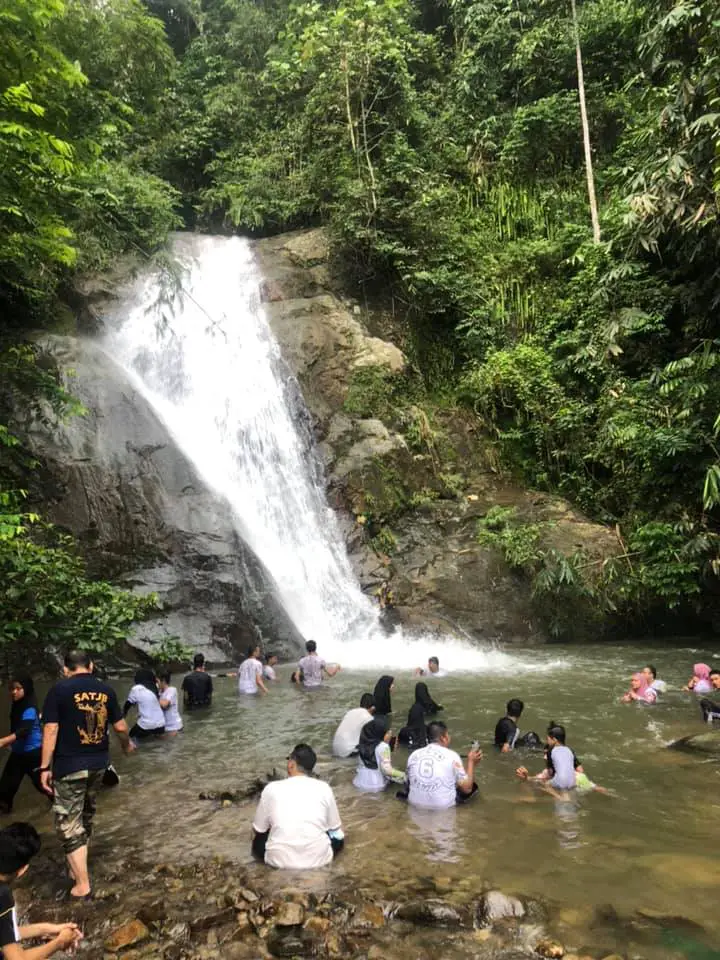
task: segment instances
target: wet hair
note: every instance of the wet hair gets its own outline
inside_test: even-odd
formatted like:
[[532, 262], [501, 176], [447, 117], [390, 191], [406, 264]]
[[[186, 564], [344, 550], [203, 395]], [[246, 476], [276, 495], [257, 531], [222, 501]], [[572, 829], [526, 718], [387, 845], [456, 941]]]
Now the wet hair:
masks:
[[28, 864], [33, 857], [39, 852], [41, 845], [39, 834], [31, 824], [24, 822], [16, 822], [0, 831], [0, 874], [11, 877]]
[[295, 746], [288, 758], [296, 763], [298, 767], [307, 773], [312, 773], [317, 761], [317, 757], [315, 751], [308, 744], [300, 743]]
[[507, 715], [512, 717], [519, 718], [524, 710], [524, 701], [514, 698], [507, 702], [506, 707]]
[[431, 721], [427, 727], [427, 738], [429, 743], [433, 743], [439, 741], [439, 739], [447, 733], [448, 729], [446, 724], [441, 721]]
[[716, 669], [712, 669], [714, 670], [711, 670], [709, 675], [710, 677], [720, 675], [720, 670]]
[[314, 640], [310, 640], [306, 642], [305, 646], [307, 653], [312, 653], [316, 652], [317, 648], [317, 644]]
[[277, 656], [275, 653], [271, 652], [267, 652], [264, 658], [266, 663], [269, 663], [271, 659], [272, 659]]
[[193, 660], [193, 668], [196, 669], [205, 665], [205, 656], [201, 653], [195, 653]]
[[92, 656], [90, 652], [81, 650], [71, 650], [64, 655], [64, 666], [69, 670], [74, 672], [78, 669], [89, 669], [92, 663]]
[[560, 744], [564, 745], [566, 740], [566, 732], [564, 726], [557, 724], [553, 721], [551, 721], [548, 726], [547, 730], [547, 734], [554, 739], [556, 739]]
[[168, 670], [161, 670], [156, 673], [157, 680], [165, 683], [170, 684], [171, 680], [171, 672]]
[[360, 707], [369, 710], [375, 707], [375, 699], [372, 693], [364, 693], [360, 700]]
[[437, 666], [439, 667], [439, 660], [437, 656], [432, 656], [428, 658], [428, 663], [433, 663]]
[[647, 664], [645, 669], [648, 669], [651, 673], [654, 679], [656, 679], [657, 675], [657, 671], [654, 665], [650, 664]]

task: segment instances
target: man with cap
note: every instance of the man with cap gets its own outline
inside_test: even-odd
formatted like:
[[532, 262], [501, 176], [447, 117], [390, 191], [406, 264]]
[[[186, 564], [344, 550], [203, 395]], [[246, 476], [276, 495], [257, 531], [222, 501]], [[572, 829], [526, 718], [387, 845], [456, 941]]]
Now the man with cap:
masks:
[[342, 825], [331, 787], [312, 774], [317, 758], [313, 749], [306, 744], [297, 744], [287, 759], [287, 780], [270, 782], [263, 790], [253, 822], [252, 850], [254, 855], [273, 867], [289, 869], [312, 869], [329, 864], [343, 843]]

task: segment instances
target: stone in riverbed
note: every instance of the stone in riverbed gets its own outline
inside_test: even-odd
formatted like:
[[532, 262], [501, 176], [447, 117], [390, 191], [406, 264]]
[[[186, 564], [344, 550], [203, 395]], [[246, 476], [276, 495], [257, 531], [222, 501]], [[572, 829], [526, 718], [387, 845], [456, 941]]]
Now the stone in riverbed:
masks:
[[286, 926], [282, 927], [272, 926], [269, 931], [266, 940], [268, 950], [276, 957], [302, 957], [314, 955], [317, 945], [317, 940], [310, 932], [295, 926]]
[[565, 953], [564, 947], [559, 942], [548, 939], [544, 939], [537, 943], [534, 948], [536, 953], [548, 960], [561, 960]]
[[231, 922], [235, 919], [235, 910], [233, 906], [222, 906], [209, 904], [203, 907], [190, 921], [190, 928], [193, 933], [209, 929], [216, 926]]
[[330, 928], [332, 922], [326, 917], [314, 915], [307, 919], [304, 925], [306, 930], [313, 934], [322, 935], [326, 934]]
[[116, 928], [104, 942], [104, 948], [113, 954], [128, 947], [142, 942], [150, 937], [150, 932], [144, 923], [137, 918], [129, 921]]
[[427, 899], [429, 900], [420, 900], [410, 901], [401, 905], [394, 914], [399, 919], [409, 921], [417, 925], [451, 927], [461, 926], [462, 919], [460, 912], [443, 901]]
[[275, 925], [279, 927], [290, 927], [302, 925], [305, 919], [305, 910], [301, 904], [294, 902], [282, 902], [274, 918]]
[[504, 919], [521, 917], [525, 916], [525, 908], [519, 899], [505, 895], [500, 891], [494, 890], [486, 893], [478, 902], [476, 909], [476, 917], [479, 924], [486, 925], [491, 925], [496, 922]]

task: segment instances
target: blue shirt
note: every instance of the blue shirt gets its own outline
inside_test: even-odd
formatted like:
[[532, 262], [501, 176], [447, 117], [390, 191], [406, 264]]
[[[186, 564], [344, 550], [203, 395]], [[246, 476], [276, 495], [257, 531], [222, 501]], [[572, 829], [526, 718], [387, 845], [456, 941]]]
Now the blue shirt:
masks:
[[22, 727], [31, 724], [27, 736], [23, 737], [19, 737], [11, 744], [11, 752], [18, 754], [24, 754], [39, 750], [42, 743], [42, 731], [38, 711], [35, 706], [29, 706], [22, 713], [21, 721]]

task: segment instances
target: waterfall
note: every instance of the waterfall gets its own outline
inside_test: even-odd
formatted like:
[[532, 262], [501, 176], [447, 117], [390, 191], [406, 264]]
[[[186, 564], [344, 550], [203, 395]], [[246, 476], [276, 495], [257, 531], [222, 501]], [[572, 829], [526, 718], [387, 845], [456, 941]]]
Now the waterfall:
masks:
[[[147, 399], [206, 483], [229, 504], [238, 532], [262, 562], [274, 582], [275, 593], [302, 636], [316, 640], [321, 655], [347, 666], [417, 666], [437, 651], [437, 637], [408, 637], [398, 629], [390, 638], [380, 624], [377, 606], [363, 593], [351, 567], [335, 515], [326, 502], [322, 468], [314, 446], [310, 419], [297, 382], [284, 362], [264, 313], [259, 291], [261, 278], [247, 240], [181, 233], [174, 241], [174, 254], [181, 268], [175, 285], [167, 271], [153, 271], [139, 277], [110, 318], [103, 345]], [[444, 667], [506, 669], [512, 660], [501, 652], [483, 651], [459, 639], [443, 639], [440, 655]]]

